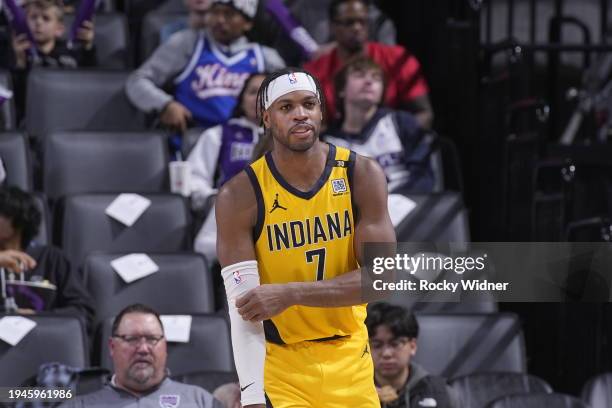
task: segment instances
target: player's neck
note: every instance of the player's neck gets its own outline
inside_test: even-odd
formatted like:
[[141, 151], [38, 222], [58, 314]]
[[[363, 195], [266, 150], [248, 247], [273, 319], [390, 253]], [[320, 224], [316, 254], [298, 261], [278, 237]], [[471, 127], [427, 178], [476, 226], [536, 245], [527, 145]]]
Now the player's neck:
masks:
[[375, 105], [362, 106], [354, 105], [350, 105], [346, 102], [345, 107], [344, 119], [342, 125], [342, 131], [352, 134], [357, 134], [361, 133], [363, 129], [372, 118], [376, 112], [378, 107]]
[[393, 377], [386, 377], [375, 374], [375, 377], [377, 385], [382, 387], [387, 385], [392, 387], [397, 391], [399, 391], [406, 385], [410, 372], [409, 366], [406, 366], [404, 370], [397, 376]]
[[300, 152], [295, 152], [276, 142], [272, 153], [272, 157], [275, 165], [283, 178], [291, 185], [301, 191], [309, 191], [318, 180], [325, 169], [326, 161], [329, 148], [327, 144], [317, 140], [314, 145], [306, 151]]

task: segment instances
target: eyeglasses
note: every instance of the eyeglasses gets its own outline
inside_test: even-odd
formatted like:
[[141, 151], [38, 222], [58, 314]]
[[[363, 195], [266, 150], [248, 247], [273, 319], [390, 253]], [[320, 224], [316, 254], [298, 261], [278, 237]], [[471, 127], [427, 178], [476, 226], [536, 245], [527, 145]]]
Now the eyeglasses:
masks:
[[411, 340], [407, 337], [399, 337], [390, 341], [385, 343], [385, 342], [373, 340], [370, 344], [371, 348], [374, 352], [382, 352], [386, 347], [390, 347], [394, 351], [398, 351]]
[[354, 25], [355, 23], [359, 23], [360, 25], [365, 26], [368, 24], [368, 19], [364, 17], [365, 18], [355, 18], [337, 19], [333, 22], [344, 27], [350, 27]]
[[128, 336], [130, 335], [114, 335], [111, 337], [120, 339], [132, 347], [136, 347], [140, 345], [142, 338], [146, 344], [150, 346], [155, 346], [165, 337], [162, 335], [158, 336], [148, 335]]

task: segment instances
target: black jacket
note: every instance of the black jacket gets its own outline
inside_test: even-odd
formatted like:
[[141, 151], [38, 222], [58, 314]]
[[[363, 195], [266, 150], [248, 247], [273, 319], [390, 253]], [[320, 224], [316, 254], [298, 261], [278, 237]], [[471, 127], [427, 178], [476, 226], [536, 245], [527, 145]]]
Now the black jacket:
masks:
[[455, 408], [456, 406], [452, 397], [448, 386], [444, 378], [431, 375], [423, 368], [415, 363], [410, 363], [410, 373], [406, 384], [399, 394], [399, 398], [391, 403], [382, 404], [382, 408], [426, 408], [430, 407], [441, 408]]

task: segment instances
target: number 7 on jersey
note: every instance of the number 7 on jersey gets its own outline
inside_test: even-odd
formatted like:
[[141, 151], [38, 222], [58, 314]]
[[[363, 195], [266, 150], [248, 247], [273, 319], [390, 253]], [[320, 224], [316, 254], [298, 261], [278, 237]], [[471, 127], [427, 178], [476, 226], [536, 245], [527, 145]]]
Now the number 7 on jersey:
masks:
[[315, 256], [317, 259], [317, 265], [316, 280], [319, 281], [324, 279], [325, 266], [326, 248], [321, 248], [312, 250], [305, 252], [306, 260], [307, 263], [313, 263]]

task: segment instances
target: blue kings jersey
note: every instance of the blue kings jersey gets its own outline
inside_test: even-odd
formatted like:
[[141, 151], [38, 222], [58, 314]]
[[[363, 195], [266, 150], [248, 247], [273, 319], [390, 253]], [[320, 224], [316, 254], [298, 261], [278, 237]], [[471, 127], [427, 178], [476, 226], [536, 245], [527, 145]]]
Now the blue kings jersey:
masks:
[[251, 74], [263, 72], [265, 68], [263, 54], [260, 45], [251, 42], [239, 51], [229, 55], [225, 53], [202, 31], [199, 35], [193, 56], [186, 68], [175, 80], [175, 99], [191, 111], [198, 126], [206, 128], [228, 121], [237, 102], [237, 98], [246, 80]]

